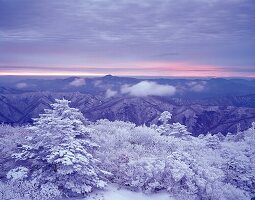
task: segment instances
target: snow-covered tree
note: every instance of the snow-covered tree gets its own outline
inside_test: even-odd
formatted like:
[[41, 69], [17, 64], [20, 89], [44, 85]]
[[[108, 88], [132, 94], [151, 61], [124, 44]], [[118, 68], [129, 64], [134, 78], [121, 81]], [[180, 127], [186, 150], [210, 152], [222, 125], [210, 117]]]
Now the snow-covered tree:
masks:
[[13, 154], [13, 157], [21, 161], [31, 170], [30, 172], [31, 178], [39, 181], [39, 184], [50, 182], [57, 185], [65, 194], [85, 194], [92, 191], [95, 188], [101, 188], [105, 186], [106, 182], [105, 176], [109, 173], [99, 168], [99, 162], [93, 155], [93, 150], [99, 146], [91, 141], [90, 136], [91, 129], [85, 126], [83, 122], [86, 121], [82, 114], [78, 109], [69, 107], [70, 101], [64, 99], [62, 100], [56, 100], [56, 103], [51, 104], [52, 109], [45, 109], [45, 114], [40, 114], [39, 118], [34, 119], [34, 126], [29, 128], [34, 132], [34, 136], [27, 145], [21, 145], [19, 148], [19, 152]]
[[187, 127], [186, 126], [179, 123], [174, 123], [169, 126], [170, 127], [169, 130], [163, 133], [162, 134], [162, 135], [171, 136], [180, 137], [184, 136], [191, 135], [191, 133], [187, 131]]
[[191, 133], [187, 131], [187, 127], [186, 126], [179, 123], [179, 122], [171, 124], [168, 123], [168, 121], [172, 118], [172, 114], [168, 111], [165, 111], [160, 115], [159, 120], [163, 123], [159, 126], [155, 126], [157, 125], [151, 126], [151, 128], [155, 129], [162, 135], [168, 136], [181, 137], [189, 135], [191, 135]]
[[150, 127], [156, 130], [162, 135], [164, 135], [169, 132], [170, 128], [170, 126], [168, 122], [172, 117], [172, 115], [169, 111], [166, 111], [162, 112], [158, 120], [159, 121], [163, 124], [159, 125], [161, 126], [153, 125]]
[[216, 135], [211, 135], [210, 133], [206, 135], [204, 139], [205, 139], [206, 143], [206, 146], [212, 149], [216, 149], [220, 148], [220, 140], [218, 136]]
[[250, 130], [255, 130], [255, 122], [252, 122]]
[[164, 124], [162, 125], [166, 125], [171, 118], [172, 118], [172, 114], [168, 111], [163, 111], [165, 112], [162, 112], [159, 118], [159, 122], [160, 121]]

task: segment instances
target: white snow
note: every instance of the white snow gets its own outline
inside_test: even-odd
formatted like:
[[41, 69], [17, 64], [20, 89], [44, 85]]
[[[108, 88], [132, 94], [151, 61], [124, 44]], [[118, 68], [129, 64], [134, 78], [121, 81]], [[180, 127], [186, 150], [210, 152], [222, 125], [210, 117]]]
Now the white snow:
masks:
[[17, 180], [18, 179], [22, 179], [28, 176], [27, 175], [27, 174], [29, 170], [25, 167], [18, 167], [16, 168], [15, 168], [11, 170], [7, 173], [7, 179]]
[[[174, 200], [174, 198], [170, 197], [168, 192], [162, 192], [151, 194], [147, 194], [140, 192], [131, 191], [123, 188], [118, 188], [118, 186], [114, 185], [109, 185], [103, 190], [99, 191], [89, 194], [89, 196], [85, 198], [82, 199], [85, 200]], [[80, 199], [74, 199], [77, 200], [82, 200]]]

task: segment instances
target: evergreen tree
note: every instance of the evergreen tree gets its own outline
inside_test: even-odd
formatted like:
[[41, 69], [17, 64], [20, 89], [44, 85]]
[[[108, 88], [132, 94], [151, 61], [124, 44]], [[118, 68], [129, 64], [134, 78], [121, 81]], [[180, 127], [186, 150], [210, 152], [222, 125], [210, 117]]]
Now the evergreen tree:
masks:
[[213, 135], [210, 133], [206, 135], [204, 139], [205, 139], [206, 143], [206, 146], [212, 149], [219, 149], [221, 145], [220, 144], [220, 140], [218, 136], [217, 135]]
[[73, 193], [84, 194], [93, 190], [93, 188], [100, 188], [104, 187], [106, 183], [104, 178], [108, 173], [102, 170], [98, 167], [99, 161], [93, 157], [93, 150], [99, 146], [91, 141], [89, 134], [92, 131], [84, 125], [85, 119], [82, 114], [78, 109], [69, 107], [70, 101], [64, 99], [62, 100], [56, 100], [56, 103], [51, 104], [52, 109], [45, 109], [45, 114], [40, 114], [39, 118], [34, 119], [34, 126], [29, 128], [34, 132], [34, 136], [30, 141], [29, 145], [22, 145], [19, 152], [13, 155], [16, 159], [24, 161], [28, 165], [31, 170], [31, 178], [35, 178], [42, 184], [45, 182], [55, 183], [61, 190], [67, 194]]
[[172, 118], [172, 114], [168, 111], [163, 111], [165, 112], [162, 112], [159, 118], [159, 122], [160, 121], [164, 124], [162, 125], [167, 125], [169, 120]]
[[168, 133], [168, 135], [171, 135], [176, 137], [180, 137], [184, 136], [191, 135], [191, 133], [187, 131], [187, 127], [185, 125], [181, 124], [178, 122], [179, 123], [174, 123], [171, 125], [170, 126], [171, 130]]
[[164, 111], [160, 116], [159, 119], [162, 123], [163, 124], [155, 128], [161, 134], [159, 135], [171, 136], [180, 137], [184, 136], [191, 135], [191, 133], [187, 131], [187, 127], [186, 126], [179, 123], [178, 123], [169, 124], [168, 121], [172, 118], [172, 114], [168, 111]]

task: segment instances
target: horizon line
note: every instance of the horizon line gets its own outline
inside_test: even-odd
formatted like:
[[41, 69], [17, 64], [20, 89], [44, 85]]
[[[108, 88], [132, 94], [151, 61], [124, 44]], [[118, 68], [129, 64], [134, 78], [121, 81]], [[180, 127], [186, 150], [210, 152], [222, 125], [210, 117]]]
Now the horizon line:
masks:
[[65, 73], [61, 74], [57, 73], [46, 73], [42, 74], [38, 73], [29, 73], [25, 74], [15, 73], [7, 73], [1, 74], [0, 72], [0, 77], [6, 76], [10, 76], [15, 77], [15, 76], [20, 77], [48, 77], [75, 77], [102, 77], [106, 76], [123, 77], [145, 78], [246, 78], [247, 79], [251, 78], [251, 79], [255, 78], [255, 76], [213, 76], [164, 76], [146, 75], [122, 75], [104, 74], [91, 74], [85, 73], [87, 74], [79, 73], [71, 73], [69, 74]]

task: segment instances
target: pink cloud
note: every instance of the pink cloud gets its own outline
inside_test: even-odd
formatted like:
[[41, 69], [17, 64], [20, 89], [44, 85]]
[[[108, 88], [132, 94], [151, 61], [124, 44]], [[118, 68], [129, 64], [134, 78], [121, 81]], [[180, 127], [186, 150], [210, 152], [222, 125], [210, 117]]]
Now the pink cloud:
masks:
[[224, 67], [226, 66], [199, 64], [187, 62], [153, 62], [130, 62], [100, 65], [88, 66], [84, 65], [62, 66], [57, 66], [57, 65], [45, 67], [44, 66], [30, 67], [22, 67], [18, 68], [6, 67], [0, 67], [0, 75], [27, 75], [68, 76], [101, 76], [106, 74], [110, 74], [120, 76], [165, 76], [188, 77], [241, 77], [255, 77], [255, 74], [250, 72], [231, 71], [231, 67]]

